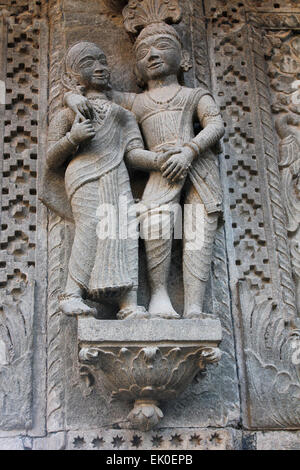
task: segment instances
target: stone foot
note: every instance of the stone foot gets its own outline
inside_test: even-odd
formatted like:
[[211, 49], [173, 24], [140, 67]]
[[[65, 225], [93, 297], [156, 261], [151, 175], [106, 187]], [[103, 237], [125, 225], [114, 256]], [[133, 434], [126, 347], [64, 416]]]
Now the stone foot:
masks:
[[149, 312], [151, 319], [157, 318], [166, 319], [181, 319], [180, 315], [175, 311], [172, 305], [169, 297], [165, 290], [164, 292], [159, 292], [153, 295], [152, 296], [149, 306]]
[[152, 319], [163, 319], [172, 320], [179, 319], [182, 317], [174, 311], [170, 311], [172, 312], [160, 312], [152, 313], [150, 317]]
[[121, 310], [117, 313], [117, 319], [120, 320], [127, 320], [138, 319], [136, 320], [143, 319], [149, 319], [150, 317], [149, 313], [147, 311], [144, 307], [140, 306], [137, 306], [133, 307], [128, 307]]
[[66, 315], [71, 316], [85, 315], [97, 316], [97, 310], [88, 306], [83, 300], [80, 296], [71, 295], [67, 295], [63, 294], [60, 298], [60, 307], [62, 312]]
[[217, 316], [212, 314], [208, 314], [200, 311], [198, 310], [192, 310], [184, 314], [183, 317], [185, 319], [204, 319], [202, 320], [211, 319], [209, 320], [215, 319], [213, 320], [217, 319]]

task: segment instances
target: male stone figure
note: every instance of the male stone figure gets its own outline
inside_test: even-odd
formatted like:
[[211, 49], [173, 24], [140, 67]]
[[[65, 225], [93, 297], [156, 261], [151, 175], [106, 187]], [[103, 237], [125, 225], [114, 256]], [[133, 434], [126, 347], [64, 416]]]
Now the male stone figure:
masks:
[[104, 53], [93, 43], [81, 42], [71, 47], [66, 56], [65, 65], [66, 70], [65, 81], [71, 89], [75, 90], [79, 87], [88, 99], [93, 113], [93, 119], [80, 121], [71, 110], [67, 108], [56, 114], [50, 124], [48, 139], [47, 169], [44, 179], [44, 189], [43, 200], [51, 209], [66, 217], [68, 210], [75, 223], [75, 235], [70, 260], [66, 287], [60, 303], [63, 312], [70, 315], [89, 314], [96, 314], [96, 310], [88, 306], [83, 300], [84, 294], [96, 300], [113, 296], [119, 299], [120, 310], [118, 314], [118, 319], [131, 318], [143, 318], [147, 315], [145, 309], [137, 306], [137, 240], [132, 237], [123, 239], [120, 235], [119, 217], [113, 220], [116, 225], [115, 230], [105, 237], [99, 236], [100, 227], [99, 210], [104, 206], [113, 207], [119, 216], [120, 209], [119, 204], [120, 196], [124, 196], [132, 207], [133, 202], [127, 170], [124, 161], [124, 157], [135, 160], [144, 159], [155, 160], [156, 154], [145, 151], [141, 135], [133, 114], [108, 99], [110, 73]]
[[[187, 240], [189, 234], [185, 231], [183, 238], [184, 318], [201, 318], [206, 281], [209, 275], [213, 243], [219, 215], [222, 209], [222, 194], [215, 154], [211, 150], [223, 136], [224, 128], [221, 116], [213, 98], [207, 90], [201, 88], [193, 89], [181, 86], [178, 81], [179, 71], [187, 65], [180, 38], [175, 29], [161, 21], [149, 22], [136, 39], [135, 48], [137, 74], [147, 88], [142, 94], [114, 93], [114, 100], [134, 113], [141, 128], [148, 149], [155, 152], [165, 152], [156, 158], [156, 169], [145, 164], [144, 168], [151, 172], [141, 201], [148, 209], [141, 215], [142, 219], [141, 230], [146, 225], [152, 228], [151, 233], [161, 233], [159, 223], [175, 223], [175, 217], [170, 216], [183, 194], [184, 203], [196, 207], [204, 204], [202, 227], [197, 226], [195, 218], [191, 216], [186, 230], [204, 231], [204, 239], [197, 249], [189, 250]], [[168, 295], [167, 286], [171, 255], [172, 239], [165, 239], [162, 235], [155, 239], [147, 239], [144, 235], [151, 292], [149, 311], [151, 317], [178, 318]], [[70, 108], [77, 112], [90, 113], [91, 109], [88, 99], [79, 95], [68, 94], [65, 99]], [[203, 129], [194, 137], [193, 125], [195, 121], [199, 121]], [[141, 8], [139, 2], [134, 8]]]

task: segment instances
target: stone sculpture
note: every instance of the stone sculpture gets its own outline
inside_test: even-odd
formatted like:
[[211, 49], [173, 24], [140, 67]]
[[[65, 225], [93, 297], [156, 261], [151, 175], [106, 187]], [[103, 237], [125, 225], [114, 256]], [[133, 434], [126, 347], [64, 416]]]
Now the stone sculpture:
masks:
[[292, 266], [296, 288], [296, 299], [298, 312], [300, 312], [300, 117], [296, 114], [287, 114], [277, 120], [276, 125], [278, 134], [281, 138], [279, 149], [280, 151], [280, 160], [279, 165], [281, 169], [282, 181], [283, 199], [287, 215], [287, 229], [290, 235], [290, 246]]
[[[104, 53], [93, 43], [81, 42], [71, 47], [66, 55], [65, 64], [66, 71], [64, 80], [69, 89], [80, 87], [88, 97], [94, 118], [81, 121], [70, 109], [64, 109], [55, 115], [50, 124], [48, 138], [49, 146], [44, 184], [43, 201], [58, 214], [75, 219], [75, 235], [69, 265], [69, 272], [65, 292], [61, 297], [60, 305], [63, 312], [68, 315], [90, 314], [97, 315], [96, 309], [88, 306], [83, 300], [83, 295], [87, 294], [92, 299], [115, 297], [119, 300], [120, 311], [117, 316], [120, 319], [136, 317], [141, 318], [148, 317], [145, 308], [137, 306], [137, 241], [132, 237], [121, 237], [120, 196], [125, 197], [130, 207], [133, 203], [128, 175], [124, 160], [126, 154], [128, 158], [157, 156], [144, 150], [142, 138], [135, 120], [132, 114], [108, 99], [110, 73]], [[114, 220], [110, 217], [108, 233], [102, 233], [104, 229], [99, 212], [104, 207], [111, 207], [118, 213]], [[62, 179], [64, 175], [65, 185]]]
[[[125, 28], [132, 33], [140, 32], [135, 42], [136, 66], [137, 76], [147, 89], [141, 94], [115, 93], [114, 100], [134, 113], [142, 131], [147, 148], [153, 152], [157, 152], [157, 158], [153, 161], [144, 160], [141, 165], [136, 159], [133, 164], [150, 172], [149, 179], [143, 194], [140, 211], [141, 234], [145, 241], [151, 297], [149, 307], [150, 316], [171, 319], [179, 318], [172, 305], [167, 289], [167, 283], [170, 266], [172, 243], [172, 234], [176, 221], [180, 199], [183, 195], [185, 206], [190, 208], [185, 213], [183, 244], [184, 318], [206, 318], [202, 311], [205, 287], [209, 274], [213, 243], [219, 216], [222, 210], [222, 194], [215, 152], [212, 150], [223, 136], [224, 128], [220, 113], [212, 95], [207, 89], [201, 88], [191, 89], [179, 84], [178, 77], [183, 70], [187, 70], [190, 66], [187, 54], [183, 49], [180, 37], [173, 27], [165, 23], [165, 20], [176, 22], [180, 19], [180, 9], [176, 6], [166, 3], [162, 6], [159, 2], [154, 2], [152, 8], [148, 2], [129, 2], [123, 12]], [[70, 92], [65, 98], [67, 104], [74, 112], [89, 116], [91, 111], [91, 105], [88, 98]], [[195, 137], [193, 126], [196, 120], [200, 123], [202, 129]], [[201, 207], [201, 216], [196, 220], [198, 207]], [[165, 228], [170, 229], [171, 236], [166, 235]], [[149, 238], [149, 230], [156, 235]]]

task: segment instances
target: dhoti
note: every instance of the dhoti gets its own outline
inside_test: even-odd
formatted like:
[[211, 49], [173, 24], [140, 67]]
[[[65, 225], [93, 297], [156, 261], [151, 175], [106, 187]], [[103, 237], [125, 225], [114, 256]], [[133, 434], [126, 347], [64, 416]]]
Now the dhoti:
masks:
[[[186, 181], [180, 182], [172, 185], [158, 172], [151, 175], [141, 202], [140, 211], [141, 237], [150, 243], [145, 243], [149, 272], [154, 269], [170, 257], [173, 237], [183, 239], [183, 265], [194, 277], [202, 281], [208, 281], [214, 237], [217, 226], [219, 214], [218, 212], [208, 213], [203, 201], [188, 177]], [[183, 203], [180, 207], [181, 193], [183, 197]]]

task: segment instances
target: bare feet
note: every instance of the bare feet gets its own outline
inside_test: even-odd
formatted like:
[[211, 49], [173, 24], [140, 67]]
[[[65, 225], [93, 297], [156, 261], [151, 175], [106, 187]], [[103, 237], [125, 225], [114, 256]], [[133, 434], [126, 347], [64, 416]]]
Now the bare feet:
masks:
[[120, 320], [127, 320], [138, 319], [136, 320], [143, 319], [149, 319], [149, 314], [144, 307], [140, 306], [134, 306], [130, 307], [127, 307], [120, 310], [117, 314], [117, 319]]
[[61, 310], [64, 314], [69, 316], [88, 315], [97, 316], [97, 310], [88, 306], [79, 295], [69, 295], [63, 294], [60, 298], [60, 306]]
[[216, 315], [204, 313], [201, 310], [197, 305], [193, 305], [187, 312], [184, 312], [183, 317], [185, 319], [204, 319], [202, 320], [209, 319], [216, 319], [217, 317]]
[[151, 318], [174, 319], [181, 319], [180, 315], [177, 314], [172, 305], [168, 294], [165, 289], [161, 289], [161, 290], [154, 293], [152, 295], [148, 310]]

